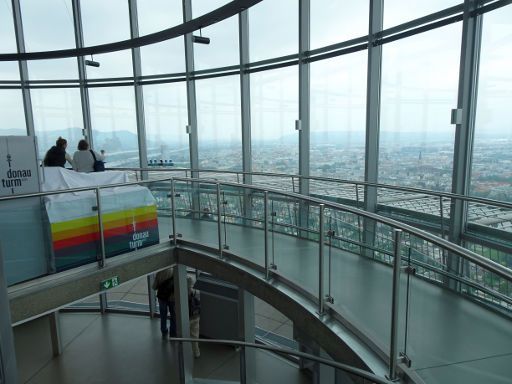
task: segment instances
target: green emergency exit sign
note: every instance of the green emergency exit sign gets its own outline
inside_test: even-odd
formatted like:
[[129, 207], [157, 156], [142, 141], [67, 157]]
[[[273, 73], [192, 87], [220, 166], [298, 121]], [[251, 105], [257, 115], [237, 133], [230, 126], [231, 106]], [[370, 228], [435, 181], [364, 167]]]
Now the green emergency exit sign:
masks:
[[110, 289], [119, 285], [119, 278], [118, 276], [114, 276], [101, 282], [100, 287], [103, 291], [104, 290]]

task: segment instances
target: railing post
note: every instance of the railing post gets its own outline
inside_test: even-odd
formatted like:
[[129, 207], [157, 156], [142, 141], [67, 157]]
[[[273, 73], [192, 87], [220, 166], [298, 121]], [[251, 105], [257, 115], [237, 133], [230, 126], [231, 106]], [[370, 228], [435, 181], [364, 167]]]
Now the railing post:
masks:
[[440, 196], [440, 222], [441, 236], [443, 239], [445, 234], [444, 227], [444, 220], [443, 203], [443, 196]]
[[105, 249], [104, 230], [102, 219], [101, 199], [100, 196], [100, 188], [96, 186], [96, 197], [97, 207], [98, 225], [100, 237], [100, 247], [101, 253], [100, 258], [98, 261], [98, 267], [103, 268], [105, 263], [106, 253]]
[[268, 220], [269, 222], [268, 211], [268, 191], [265, 191], [264, 194], [264, 241], [265, 273], [265, 277], [267, 281], [270, 277], [269, 272], [269, 254], [268, 249], [269, 237]]
[[324, 269], [324, 255], [323, 251], [324, 241], [324, 212], [325, 204], [319, 204], [319, 315], [323, 315], [324, 311], [324, 291], [323, 287]]
[[398, 229], [393, 229], [394, 245], [393, 281], [392, 288], [392, 297], [391, 330], [390, 347], [389, 379], [393, 381], [397, 379], [397, 364], [398, 354], [397, 350], [398, 346], [398, 324], [399, 304], [401, 261], [401, 240], [402, 230]]
[[176, 246], [177, 244], [177, 239], [176, 222], [176, 218], [175, 197], [175, 186], [174, 179], [171, 179], [171, 216], [173, 236], [173, 245]]
[[222, 246], [221, 225], [221, 204], [220, 187], [220, 183], [216, 183], [216, 190], [217, 197], [216, 195], [217, 201], [217, 214], [218, 218], [217, 222], [218, 236], [218, 243], [219, 257], [222, 257], [222, 252], [223, 248]]

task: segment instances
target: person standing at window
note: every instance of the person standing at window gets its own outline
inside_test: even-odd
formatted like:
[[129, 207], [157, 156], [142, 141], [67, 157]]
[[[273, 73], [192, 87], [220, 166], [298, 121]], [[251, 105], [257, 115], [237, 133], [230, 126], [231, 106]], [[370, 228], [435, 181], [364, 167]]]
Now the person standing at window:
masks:
[[70, 155], [66, 152], [67, 144], [67, 140], [61, 137], [56, 140], [56, 145], [51, 147], [46, 154], [43, 162], [44, 166], [51, 167], [64, 167], [67, 160], [73, 167], [73, 161]]
[[104, 156], [104, 150], [101, 150], [101, 155], [89, 148], [89, 143], [83, 139], [78, 142], [78, 151], [74, 152], [73, 158], [74, 170], [78, 172], [94, 172], [94, 165], [95, 161], [94, 157], [92, 153], [93, 151], [97, 161], [98, 160], [103, 161], [105, 157]]

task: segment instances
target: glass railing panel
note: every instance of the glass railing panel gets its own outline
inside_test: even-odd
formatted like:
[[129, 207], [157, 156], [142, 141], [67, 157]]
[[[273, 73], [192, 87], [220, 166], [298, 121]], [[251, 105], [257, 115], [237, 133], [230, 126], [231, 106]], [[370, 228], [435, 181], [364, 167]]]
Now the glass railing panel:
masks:
[[[503, 357], [509, 354], [512, 343], [512, 333], [510, 325], [510, 315], [498, 315], [496, 311], [505, 311], [510, 310], [511, 297], [510, 282], [487, 269], [464, 260], [453, 254], [446, 254], [445, 270], [436, 270], [436, 284], [432, 284], [432, 276], [426, 278], [421, 268], [416, 268], [416, 274], [409, 276], [410, 284], [406, 292], [409, 299], [407, 306], [407, 322], [400, 322], [400, 331], [407, 338], [399, 351], [405, 353], [411, 362], [411, 367], [427, 382], [434, 380], [435, 382], [498, 383], [506, 382], [510, 377], [510, 366]], [[428, 260], [438, 256], [431, 253], [423, 254], [427, 249], [435, 249], [434, 245], [418, 247], [419, 241], [414, 241], [413, 236], [404, 250], [406, 256], [408, 245], [414, 250], [411, 258]], [[433, 267], [422, 267], [423, 271]]]
[[302, 200], [279, 194], [269, 193], [269, 264], [271, 269], [277, 273], [316, 297], [318, 296], [319, 286], [319, 255], [318, 234], [319, 212], [318, 206], [311, 205]]
[[[512, 208], [502, 207], [484, 204], [482, 203], [468, 202], [468, 224], [473, 224], [489, 229], [488, 237], [497, 237], [493, 232], [512, 233]], [[485, 237], [485, 233], [481, 234]]]
[[262, 188], [266, 188], [278, 190], [283, 190], [289, 192], [293, 192], [298, 193], [299, 191], [298, 183], [299, 181], [298, 177], [275, 175], [277, 176], [267, 175], [252, 175], [252, 183]]
[[[8, 200], [0, 202], [0, 231], [2, 235], [0, 242], [0, 246], [4, 262], [5, 276], [8, 286], [55, 272], [57, 262], [54, 251], [53, 240], [57, 246], [59, 238], [52, 239], [51, 225], [44, 210], [45, 203], [41, 198], [29, 198], [28, 199]], [[58, 248], [56, 255], [60, 256]]]
[[181, 181], [175, 181], [176, 230], [179, 238], [188, 241], [193, 242], [217, 249], [218, 249], [218, 227], [217, 188], [215, 183], [179, 180]]
[[107, 297], [107, 308], [111, 308], [116, 309], [132, 311], [145, 311], [149, 312], [149, 306], [148, 283], [147, 277], [144, 276], [125, 283], [123, 282], [118, 286], [107, 291], [106, 295]]
[[141, 183], [140, 185], [149, 189], [155, 201], [157, 212], [157, 220], [160, 243], [169, 241], [169, 237], [172, 232], [172, 220], [171, 197], [171, 191], [172, 185], [170, 181], [156, 181], [154, 182], [149, 182]]
[[422, 192], [417, 192], [403, 191], [385, 188], [378, 188], [378, 213], [402, 221], [414, 224], [421, 224], [431, 226], [436, 229], [438, 233], [442, 232], [447, 234], [449, 229], [449, 225], [451, 198], [432, 195], [428, 191]]
[[508, 252], [481, 244], [470, 241], [465, 241], [464, 246], [468, 249], [492, 261], [510, 269], [512, 269], [512, 252]]
[[265, 264], [264, 204], [264, 193], [259, 191], [248, 188], [235, 188], [223, 185], [221, 199], [221, 236], [223, 248], [226, 252], [232, 253], [263, 267]]
[[75, 193], [64, 193], [46, 196], [42, 199], [47, 220], [46, 225], [49, 236], [50, 258], [50, 271], [59, 272], [89, 263], [94, 263], [101, 258], [101, 247], [99, 227], [99, 215], [96, 191], [93, 190]]
[[353, 184], [338, 182], [333, 180], [331, 181], [309, 179], [310, 187], [310, 195], [316, 197], [343, 204], [354, 206], [360, 206], [364, 201], [364, 187]]
[[[168, 220], [164, 221], [159, 219], [158, 200], [164, 200], [170, 189], [167, 182], [153, 183], [144, 183], [112, 188], [101, 188], [100, 193], [100, 203], [97, 212], [101, 214], [103, 233], [105, 257], [107, 258], [160, 243], [160, 229], [165, 237], [169, 227]], [[157, 197], [156, 199], [151, 189], [155, 190]]]
[[391, 317], [392, 289], [392, 268], [388, 265], [392, 260], [394, 245], [392, 228], [383, 224], [343, 211], [327, 208], [324, 227], [325, 233], [324, 262], [327, 266], [327, 271], [324, 275], [324, 287], [327, 303], [347, 321], [355, 326], [366, 337], [383, 350], [388, 350], [389, 344]]

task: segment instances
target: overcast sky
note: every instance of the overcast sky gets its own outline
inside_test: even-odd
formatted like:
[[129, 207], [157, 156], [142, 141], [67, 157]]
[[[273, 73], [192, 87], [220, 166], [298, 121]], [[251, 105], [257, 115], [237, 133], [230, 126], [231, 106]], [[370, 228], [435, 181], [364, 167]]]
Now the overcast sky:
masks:
[[[450, 109], [456, 108], [461, 37], [461, 22], [385, 45], [383, 49], [381, 104], [381, 131], [386, 132], [423, 132], [426, 136], [453, 130], [450, 120]], [[366, 75], [367, 55], [365, 51], [311, 64], [311, 131], [365, 132]], [[482, 132], [500, 132], [511, 138], [512, 132], [508, 111], [512, 94], [512, 5], [485, 15], [481, 58], [477, 123], [477, 136]], [[294, 134], [294, 122], [298, 117], [298, 69], [293, 67], [251, 74], [251, 97], [253, 138], [279, 139]], [[265, 1], [250, 9], [250, 60], [255, 61], [298, 52], [298, 0]], [[200, 140], [217, 140], [240, 141], [240, 88], [238, 76], [197, 82], [198, 117]], [[72, 48], [74, 43], [71, 0], [21, 0], [26, 49], [30, 51]], [[368, 24], [368, 1], [311, 1], [311, 47], [315, 48], [365, 35]], [[127, 0], [81, 0], [85, 45], [94, 45], [130, 38]], [[148, 135], [162, 138], [180, 136], [186, 122], [184, 87], [169, 84], [157, 88], [145, 86]], [[136, 132], [133, 89], [127, 88], [91, 89], [92, 128], [104, 131], [126, 130]], [[33, 99], [36, 130], [66, 129], [71, 124], [82, 127], [79, 90], [33, 91]], [[201, 31], [212, 40], [210, 45], [195, 45], [195, 67], [201, 69], [238, 64], [238, 17], [233, 17]], [[142, 48], [142, 66], [144, 75], [184, 71], [183, 38]], [[151, 33], [181, 23], [181, 0], [139, 0], [139, 23], [141, 34]], [[460, 3], [458, 1], [438, 0], [432, 1], [416, 0], [404, 7], [404, 0], [385, 0], [384, 28]], [[122, 51], [93, 57], [102, 64], [100, 68], [87, 67], [89, 78], [132, 76], [131, 51]], [[76, 59], [70, 59], [29, 62], [30, 79], [77, 79]], [[0, 90], [0, 129], [25, 128], [20, 92]], [[13, 52], [16, 48], [9, 0], [0, 0], [0, 52]], [[193, 0], [193, 14], [197, 17], [225, 4], [226, 0]], [[16, 63], [0, 63], [0, 80], [20, 79]]]

